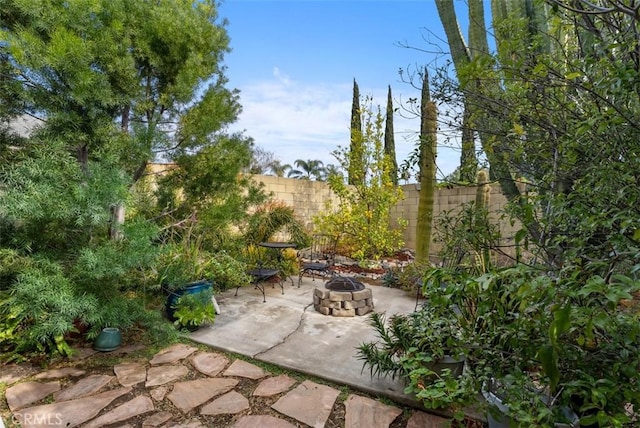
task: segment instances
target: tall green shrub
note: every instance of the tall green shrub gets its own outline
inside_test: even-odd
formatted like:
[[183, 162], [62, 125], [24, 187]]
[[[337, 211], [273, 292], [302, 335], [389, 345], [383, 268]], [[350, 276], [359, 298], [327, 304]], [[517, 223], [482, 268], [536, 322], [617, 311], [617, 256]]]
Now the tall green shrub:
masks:
[[362, 125], [362, 111], [360, 107], [360, 94], [358, 85], [354, 77], [353, 88], [353, 94], [351, 114], [350, 137], [350, 143], [349, 156], [351, 160], [346, 170], [348, 173], [348, 183], [352, 185], [361, 184], [364, 179], [365, 172], [362, 168], [362, 163], [364, 154], [362, 144], [362, 136], [363, 132]]
[[402, 233], [405, 223], [401, 220], [395, 225], [391, 224], [390, 210], [403, 196], [402, 189], [394, 185], [390, 178], [392, 163], [384, 151], [383, 139], [384, 125], [380, 108], [374, 113], [369, 103], [362, 110], [362, 120], [364, 124], [364, 131], [361, 137], [362, 157], [352, 158], [353, 152], [341, 147], [333, 153], [343, 169], [349, 171], [353, 162], [361, 162], [361, 166], [358, 170], [364, 171], [363, 179], [354, 186], [346, 185], [341, 176], [333, 175], [329, 177], [329, 186], [338, 198], [337, 208], [328, 203], [326, 210], [314, 218], [315, 227], [324, 233], [340, 237], [340, 246], [347, 249], [355, 259], [376, 258], [391, 254], [403, 245]]
[[109, 240], [109, 220], [111, 206], [126, 200], [128, 183], [118, 171], [107, 163], [87, 163], [93, 173], [85, 175], [80, 165], [58, 141], [33, 138], [31, 147], [23, 149], [16, 154], [11, 164], [0, 169], [0, 181], [3, 187], [0, 217], [8, 226], [0, 239], [0, 246], [7, 262], [0, 275], [0, 310], [8, 321], [0, 326], [2, 352], [17, 354], [31, 351], [60, 352], [67, 354], [69, 350], [64, 339], [65, 334], [74, 330], [74, 321], [91, 325], [91, 335], [106, 326], [126, 327], [142, 319], [144, 311], [141, 304], [124, 296], [141, 293], [138, 272], [151, 267], [155, 260], [155, 248], [151, 241], [157, 233], [157, 228], [148, 222], [134, 219], [121, 227], [122, 240]]

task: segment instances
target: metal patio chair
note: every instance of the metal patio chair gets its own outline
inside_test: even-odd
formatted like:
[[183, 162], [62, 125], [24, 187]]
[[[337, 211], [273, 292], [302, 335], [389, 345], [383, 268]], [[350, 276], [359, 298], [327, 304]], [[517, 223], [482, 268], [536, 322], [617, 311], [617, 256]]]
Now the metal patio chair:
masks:
[[316, 275], [320, 276], [335, 275], [333, 269], [335, 262], [337, 240], [332, 236], [323, 234], [313, 235], [313, 241], [310, 248], [299, 252], [299, 256], [301, 261], [300, 266], [300, 271], [298, 281], [298, 288], [300, 286], [303, 274], [311, 274], [313, 281]]
[[[275, 277], [280, 273], [279, 269], [268, 267], [263, 266], [262, 261], [260, 261], [257, 267], [246, 272], [252, 277], [252, 283], [254, 286], [254, 288], [260, 290], [263, 296], [263, 303], [266, 302], [265, 283]], [[278, 283], [282, 291], [282, 294], [284, 294], [284, 286], [281, 279]], [[240, 286], [236, 287], [235, 296], [237, 296]], [[271, 285], [275, 288], [275, 282]]]

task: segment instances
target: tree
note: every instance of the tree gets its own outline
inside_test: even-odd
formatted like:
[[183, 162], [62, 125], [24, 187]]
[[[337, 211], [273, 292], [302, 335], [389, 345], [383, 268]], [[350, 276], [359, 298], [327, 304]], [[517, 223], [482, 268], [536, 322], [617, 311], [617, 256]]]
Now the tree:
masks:
[[[358, 185], [347, 185], [341, 174], [330, 174], [328, 180], [330, 188], [339, 197], [338, 206], [334, 207], [329, 202], [324, 212], [314, 219], [314, 225], [320, 231], [335, 237], [340, 237], [340, 246], [348, 250], [352, 256], [358, 259], [375, 258], [392, 254], [402, 246], [402, 230], [405, 224], [401, 219], [397, 225], [390, 224], [390, 210], [403, 196], [402, 189], [391, 182], [390, 177], [391, 162], [384, 152], [383, 119], [380, 108], [374, 113], [369, 105], [361, 110], [364, 131], [358, 143], [362, 148], [362, 155], [354, 161], [364, 166], [364, 175]], [[353, 153], [350, 149], [340, 147], [333, 153], [343, 170], [348, 171]]]
[[[2, 91], [17, 100], [11, 107], [2, 99], [1, 115], [25, 112], [45, 119], [43, 129], [5, 157], [0, 174], [2, 204], [0, 210], [0, 250], [14, 252], [25, 260], [0, 288], [0, 319], [9, 307], [17, 317], [15, 349], [64, 349], [64, 334], [73, 328], [74, 317], [98, 329], [105, 325], [127, 326], [145, 316], [139, 305], [127, 297], [140, 292], [140, 272], [153, 267], [159, 230], [156, 224], [141, 217], [154, 209], [146, 207], [132, 209], [125, 224], [115, 226], [111, 214], [115, 207], [132, 206], [132, 185], [144, 176], [148, 162], [158, 159], [175, 161], [186, 174], [178, 184], [175, 171], [161, 185], [167, 194], [181, 186], [186, 200], [197, 212], [180, 203], [155, 208], [164, 215], [157, 223], [173, 227], [169, 214], [204, 219], [224, 227], [247, 206], [240, 196], [247, 187], [237, 178], [240, 171], [250, 165], [251, 141], [242, 135], [227, 136], [223, 130], [241, 111], [236, 91], [227, 89], [221, 61], [229, 46], [225, 28], [218, 23], [215, 2], [197, 1], [130, 2], [123, 0], [81, 0], [72, 2], [7, 0], [0, 10], [0, 62], [2, 66]], [[115, 242], [108, 239], [115, 230], [123, 238]], [[250, 198], [258, 196], [258, 190], [249, 187]], [[225, 159], [234, 159], [224, 166]]]
[[[624, 302], [640, 289], [637, 278], [640, 256], [640, 156], [640, 108], [638, 34], [640, 23], [635, 2], [596, 2], [585, 0], [493, 1], [493, 33], [497, 38], [495, 51], [456, 64], [457, 83], [440, 74], [434, 84], [444, 100], [462, 95], [491, 167], [491, 174], [510, 198], [505, 214], [515, 216], [523, 226], [513, 238], [527, 251], [515, 254], [517, 265], [505, 269], [490, 263], [487, 247], [495, 236], [486, 217], [488, 186], [485, 173], [479, 173], [477, 201], [462, 208], [457, 221], [444, 220], [465, 243], [473, 245], [477, 259], [471, 267], [455, 261], [451, 269], [434, 269], [425, 279], [425, 290], [431, 291], [429, 308], [469, 308], [464, 325], [469, 326], [468, 373], [480, 382], [489, 372], [493, 378], [508, 380], [500, 385], [510, 417], [522, 424], [553, 427], [561, 407], [576, 411], [583, 426], [631, 426], [636, 422], [626, 409], [640, 407], [639, 372], [624, 368], [639, 366], [640, 333], [636, 308], [627, 307]], [[440, 10], [453, 53], [464, 47], [457, 27]], [[437, 7], [449, 6], [452, 13], [452, 1], [439, 1]], [[512, 314], [512, 321], [505, 322], [504, 314]], [[407, 349], [421, 345], [411, 340]], [[457, 292], [460, 304], [451, 304]], [[495, 363], [500, 360], [509, 361], [505, 367]], [[500, 245], [489, 247], [499, 252]]]
[[[637, 15], [621, 2], [599, 3], [579, 0], [574, 2], [554, 0], [547, 2], [494, 2], [493, 30], [497, 37], [495, 53], [470, 62], [457, 70], [462, 94], [476, 112], [475, 123], [491, 165], [491, 173], [500, 183], [509, 196], [508, 212], [519, 219], [524, 227], [514, 238], [535, 256], [525, 259], [543, 280], [552, 279], [556, 303], [550, 306], [554, 330], [562, 320], [566, 332], [585, 332], [565, 346], [557, 345], [558, 333], [551, 332], [537, 355], [553, 393], [566, 402], [581, 396], [580, 411], [584, 410], [584, 423], [620, 427], [629, 420], [623, 409], [638, 396], [636, 380], [619, 380], [627, 376], [614, 368], [638, 364], [637, 356], [631, 357], [625, 349], [638, 347], [637, 324], [619, 304], [618, 298], [606, 299], [607, 295], [631, 295], [638, 287], [635, 275], [638, 265], [640, 234], [640, 192], [637, 185], [640, 147], [640, 101], [637, 76], [640, 71], [637, 34], [640, 23]], [[596, 355], [616, 355], [616, 363], [600, 367]], [[580, 344], [583, 337], [593, 337], [596, 341], [584, 347]], [[577, 361], [589, 361], [577, 371], [571, 363]], [[595, 328], [593, 314], [608, 314], [598, 320]], [[607, 378], [606, 382], [595, 385], [590, 380]], [[516, 180], [522, 181], [522, 192], [516, 186]], [[568, 333], [562, 339], [576, 338]]]
[[298, 169], [293, 169], [288, 172], [288, 177], [310, 180], [313, 179], [320, 181], [324, 180], [326, 173], [323, 162], [319, 160], [306, 160], [299, 159], [294, 162], [294, 164]]
[[[496, 117], [490, 113], [486, 107], [486, 98], [491, 99], [502, 91], [498, 79], [490, 79], [492, 62], [489, 54], [483, 4], [482, 0], [469, 0], [470, 42], [475, 44], [469, 48], [464, 41], [456, 16], [453, 0], [438, 0], [436, 3], [441, 22], [445, 30], [452, 57], [464, 99], [464, 110], [462, 128], [468, 130], [462, 135], [470, 139], [473, 135], [468, 129], [477, 129], [483, 150], [489, 162], [491, 177], [499, 182], [503, 192], [509, 201], [517, 203], [522, 201], [520, 192], [516, 185], [507, 161], [510, 150], [504, 138], [492, 129], [496, 124]], [[521, 3], [495, 0], [493, 6], [494, 14], [498, 11], [506, 13], [514, 20], [520, 19], [524, 22], [531, 18], [535, 2], [530, 2], [531, 8], [525, 8]], [[473, 180], [477, 167], [474, 161], [461, 166], [461, 178]], [[541, 232], [536, 222], [527, 222], [529, 233], [536, 242], [540, 239]], [[468, 141], [463, 143], [465, 159], [470, 162], [476, 158], [469, 151], [473, 143]], [[531, 42], [538, 34], [535, 27], [529, 27], [532, 31], [526, 34], [519, 34]], [[505, 39], [498, 36], [498, 44]], [[495, 108], [501, 108], [496, 103]]]
[[[474, 59], [485, 55], [489, 52], [485, 25], [483, 0], [472, 0], [468, 2], [469, 22], [469, 46], [467, 46], [461, 33], [456, 16], [453, 1], [445, 0], [437, 0], [436, 3], [439, 16], [445, 30], [451, 54], [456, 71], [461, 69]], [[462, 131], [460, 169], [460, 181], [469, 183], [474, 182], [477, 169], [477, 158], [475, 148], [475, 141], [472, 106], [467, 103], [463, 96], [462, 100], [463, 118], [461, 126]]]
[[[78, 160], [85, 168], [89, 157], [107, 150], [113, 152], [127, 169], [128, 174], [134, 182], [143, 174], [146, 164], [156, 156], [166, 159], [210, 144], [209, 137], [235, 118], [240, 109], [236, 92], [225, 88], [226, 79], [220, 64], [223, 55], [228, 49], [228, 38], [223, 27], [214, 24], [218, 15], [213, 2], [165, 2], [156, 4], [120, 1], [80, 2], [59, 5], [54, 2], [43, 2], [37, 7], [28, 2], [11, 1], [4, 4], [2, 15], [2, 34], [7, 43], [2, 49], [13, 65], [13, 81], [21, 85], [19, 96], [28, 111], [46, 116], [48, 128], [56, 132], [72, 133]], [[119, 127], [123, 134], [117, 135], [115, 126]]]
[[250, 165], [247, 169], [246, 173], [253, 174], [264, 174], [271, 169], [272, 165], [274, 165], [277, 161], [275, 158], [273, 153], [266, 150], [260, 147], [252, 147], [252, 155]]
[[437, 138], [437, 112], [435, 104], [431, 101], [430, 94], [428, 73], [426, 67], [423, 76], [423, 81], [421, 95], [421, 119], [419, 153], [420, 164], [419, 173], [419, 181], [420, 185], [416, 237], [416, 260], [421, 263], [429, 260], [433, 214], [434, 197], [436, 176]]
[[350, 149], [351, 153], [351, 162], [349, 163], [348, 176], [348, 183], [354, 185], [362, 183], [364, 172], [364, 167], [362, 163], [363, 149], [361, 145], [362, 141], [362, 125], [360, 105], [360, 95], [358, 86], [356, 81], [354, 78], [353, 91], [353, 95], [351, 115]]
[[326, 174], [326, 178], [322, 181], [327, 181], [333, 176], [339, 177], [339, 179], [344, 179], [342, 170], [340, 167], [333, 164], [327, 164], [325, 167]]
[[287, 164], [282, 164], [280, 160], [274, 159], [272, 163], [269, 166], [269, 168], [273, 174], [274, 174], [278, 177], [284, 177], [287, 173], [293, 169], [291, 165]]
[[391, 89], [390, 84], [388, 87], [387, 106], [386, 110], [384, 146], [385, 152], [392, 163], [390, 180], [396, 185], [398, 184], [398, 168], [396, 156], [395, 145], [393, 121], [393, 116], [394, 112]]

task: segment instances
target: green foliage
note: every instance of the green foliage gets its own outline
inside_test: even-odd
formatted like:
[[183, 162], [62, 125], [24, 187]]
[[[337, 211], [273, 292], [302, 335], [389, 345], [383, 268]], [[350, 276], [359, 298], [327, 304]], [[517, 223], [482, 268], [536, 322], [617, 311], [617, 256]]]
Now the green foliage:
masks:
[[475, 392], [471, 377], [467, 374], [456, 373], [450, 368], [442, 369], [439, 365], [444, 357], [460, 357], [463, 349], [462, 339], [456, 317], [426, 306], [419, 310], [408, 315], [394, 314], [387, 323], [384, 314], [374, 313], [370, 316], [370, 323], [379, 339], [374, 342], [364, 342], [358, 348], [358, 358], [363, 360], [363, 368], [370, 366], [371, 376], [390, 375], [393, 379], [397, 376], [408, 382], [404, 393], [415, 395], [427, 409], [447, 408], [456, 410], [455, 414], [457, 418], [463, 418], [461, 407], [471, 402]]
[[214, 288], [218, 291], [223, 291], [241, 286], [247, 285], [252, 282], [252, 278], [246, 273], [248, 270], [246, 263], [235, 258], [224, 252], [218, 252], [213, 255], [210, 261], [208, 269], [210, 278], [212, 279]]
[[453, 268], [458, 267], [480, 274], [489, 271], [493, 262], [491, 256], [491, 251], [499, 251], [501, 234], [498, 226], [488, 218], [490, 214], [486, 207], [477, 207], [473, 201], [462, 205], [459, 209], [442, 212], [438, 217], [435, 223], [435, 235], [434, 239], [442, 245], [439, 255], [444, 266]]
[[183, 288], [186, 284], [203, 280], [211, 281], [214, 286], [218, 291], [222, 291], [251, 283], [251, 278], [247, 273], [247, 264], [243, 259], [234, 257], [224, 251], [220, 251], [213, 253], [203, 248], [201, 236], [194, 236], [193, 231], [186, 230], [184, 235], [174, 237], [180, 241], [169, 241], [162, 245], [160, 255], [158, 259], [156, 285], [160, 285], [165, 289], [171, 291]]
[[101, 163], [90, 162], [88, 166], [93, 172], [89, 175], [83, 174], [82, 168], [69, 154], [64, 147], [64, 143], [58, 140], [41, 140], [37, 139], [29, 148], [25, 148], [16, 155], [12, 163], [5, 165], [0, 172], [0, 178], [5, 187], [2, 196], [4, 202], [0, 214], [10, 224], [17, 225], [10, 235], [2, 236], [3, 244], [29, 249], [29, 251], [51, 253], [54, 257], [67, 252], [77, 243], [103, 239], [108, 233], [108, 222], [110, 218], [110, 207], [126, 199], [126, 180], [109, 161]]
[[[81, 149], [79, 159], [83, 163], [89, 153], [109, 146], [118, 156], [119, 162], [133, 177], [140, 166], [152, 159], [152, 148], [170, 156], [183, 150], [195, 149], [208, 145], [208, 137], [235, 119], [240, 107], [237, 101], [237, 93], [223, 87], [226, 82], [220, 63], [229, 41], [225, 29], [216, 23], [217, 15], [216, 5], [211, 2], [174, 2], [158, 3], [84, 0], [68, 4], [46, 1], [34, 5], [27, 1], [16, 0], [3, 3], [1, 38], [7, 42], [3, 50], [10, 60], [16, 81], [21, 85], [17, 95], [25, 108], [46, 113], [48, 127], [57, 130], [72, 147]], [[115, 137], [116, 126], [129, 133], [121, 137]]]
[[400, 363], [400, 358], [405, 355], [407, 351], [413, 347], [413, 342], [416, 338], [415, 333], [416, 327], [405, 316], [399, 315], [392, 315], [387, 326], [385, 314], [373, 312], [369, 317], [371, 326], [380, 340], [380, 342], [365, 342], [358, 346], [358, 359], [363, 360], [363, 370], [369, 365], [371, 376], [385, 376], [389, 375], [394, 379], [398, 376], [407, 376], [408, 374]]
[[[255, 245], [250, 245], [242, 250], [242, 256], [247, 266], [251, 269], [259, 267], [273, 267], [279, 269], [282, 279], [298, 274], [300, 266], [297, 252], [292, 248], [281, 250], [271, 249]], [[248, 282], [242, 285], [250, 283]]]
[[365, 149], [363, 146], [362, 111], [360, 105], [360, 95], [358, 85], [354, 77], [353, 88], [353, 94], [351, 114], [350, 137], [350, 144], [347, 152], [350, 161], [345, 169], [341, 161], [343, 167], [347, 172], [347, 180], [350, 185], [362, 185], [366, 174], [364, 162], [364, 153]]
[[[438, 235], [445, 245], [443, 269], [428, 273], [424, 291], [431, 305], [456, 307], [468, 351], [467, 361], [475, 379], [496, 376], [503, 384], [510, 415], [521, 426], [553, 426], [562, 408], [569, 408], [581, 416], [581, 425], [634, 426], [624, 407], [637, 409], [639, 356], [638, 307], [628, 299], [638, 287], [638, 263], [640, 252], [640, 192], [638, 187], [639, 117], [637, 37], [619, 28], [636, 28], [639, 17], [618, 3], [606, 8], [584, 1], [576, 8], [557, 1], [552, 8], [544, 2], [494, 2], [493, 32], [496, 36], [496, 51], [491, 54], [484, 48], [466, 49], [456, 24], [452, 1], [438, 1], [437, 5], [451, 45], [458, 82], [439, 74], [437, 81], [437, 99], [449, 105], [452, 100], [465, 109], [462, 126], [476, 131], [489, 164], [491, 180], [498, 180], [509, 201], [507, 212], [523, 226], [515, 236], [518, 266], [499, 270], [493, 258], [499, 251], [497, 230], [481, 226], [486, 220], [480, 203], [465, 205], [459, 214], [446, 213]], [[483, 27], [482, 12], [470, 20]], [[489, 264], [486, 249], [492, 250]], [[483, 2], [468, 2], [470, 7]]]
[[157, 263], [157, 284], [168, 290], [176, 290], [182, 288], [189, 283], [212, 278], [210, 269], [212, 254], [202, 248], [202, 244], [201, 239], [192, 236], [191, 232], [187, 232], [179, 241], [170, 241], [162, 245], [160, 254]]
[[192, 235], [200, 237], [202, 247], [209, 251], [232, 250], [245, 244], [231, 238], [237, 228], [244, 228], [249, 218], [249, 213], [266, 201], [267, 197], [261, 186], [240, 172], [249, 164], [251, 158], [250, 141], [235, 135], [230, 137], [220, 137], [210, 146], [193, 155], [180, 156], [177, 160], [177, 165], [158, 180], [157, 201], [157, 213], [158, 221], [165, 229], [167, 234], [172, 239], [188, 230]]
[[0, 241], [3, 264], [1, 271], [2, 311], [6, 316], [3, 326], [3, 352], [14, 353], [38, 351], [69, 353], [64, 336], [75, 329], [73, 323], [77, 320], [92, 327], [91, 335], [106, 325], [126, 327], [136, 321], [141, 311], [138, 306], [123, 296], [128, 291], [136, 292], [140, 284], [136, 282], [139, 272], [150, 268], [155, 258], [155, 250], [151, 243], [157, 232], [156, 228], [147, 222], [134, 220], [122, 227], [122, 239], [115, 241], [108, 238], [110, 207], [126, 198], [126, 181], [109, 162], [97, 163], [90, 161], [86, 164], [93, 172], [89, 175], [83, 174], [81, 166], [68, 155], [62, 144], [54, 140], [45, 145], [35, 138], [31, 146], [23, 148], [1, 172], [3, 187], [1, 216], [8, 226]]
[[278, 261], [276, 260], [280, 270], [284, 278], [290, 277], [298, 274], [300, 269], [300, 261], [297, 252], [293, 249], [286, 249], [282, 251]]
[[391, 162], [390, 171], [390, 180], [394, 185], [398, 185], [398, 168], [396, 156], [393, 119], [394, 113], [391, 89], [389, 84], [388, 91], [385, 121], [384, 144], [384, 150]]
[[[362, 157], [354, 157], [352, 151], [342, 148], [333, 153], [343, 169], [355, 174], [349, 177], [359, 184], [352, 186], [346, 185], [340, 176], [334, 175], [329, 178], [329, 186], [339, 199], [336, 209], [329, 204], [324, 212], [313, 219], [316, 229], [322, 233], [340, 237], [340, 248], [346, 248], [350, 256], [359, 260], [370, 259], [377, 259], [383, 256], [392, 254], [402, 246], [402, 231], [405, 225], [401, 219], [395, 227], [390, 223], [390, 210], [403, 196], [401, 188], [394, 186], [390, 179], [391, 162], [384, 152], [383, 141], [383, 118], [379, 110], [375, 116], [369, 107], [361, 111], [364, 122], [364, 132], [361, 136]], [[351, 168], [355, 162], [359, 164], [355, 168]]]
[[84, 321], [93, 313], [98, 310], [98, 300], [91, 296], [82, 296], [76, 293], [71, 282], [64, 275], [63, 267], [55, 262], [32, 259], [28, 267], [21, 271], [9, 292], [4, 293], [3, 299], [0, 303], [0, 309], [6, 321], [2, 326], [2, 335], [5, 340], [1, 341], [2, 352], [49, 351], [61, 351], [64, 355], [69, 351], [63, 346], [58, 346], [66, 333], [73, 330], [73, 319], [80, 319]]
[[[89, 337], [104, 326], [127, 328], [137, 323], [160, 335], [166, 334], [151, 323], [153, 316], [142, 307], [140, 290], [159, 276], [196, 276], [207, 267], [194, 262], [158, 275], [156, 260], [160, 244], [184, 232], [179, 225], [191, 218], [199, 228], [200, 241], [187, 249], [187, 257], [209, 260], [205, 250], [239, 246], [229, 237], [229, 230], [240, 225], [249, 206], [265, 199], [261, 188], [239, 174], [250, 161], [252, 141], [241, 135], [224, 135], [227, 124], [235, 120], [240, 108], [236, 91], [225, 89], [226, 81], [220, 62], [229, 45], [225, 28], [217, 23], [217, 6], [212, 2], [141, 2], [80, 0], [72, 3], [4, 1], [0, 16], [1, 97], [15, 100], [0, 107], [0, 122], [23, 110], [44, 117], [42, 129], [27, 140], [1, 137], [0, 154], [3, 160], [0, 172], [0, 255], [8, 263], [0, 268], [1, 323], [2, 352], [16, 353], [36, 350], [68, 352], [64, 334], [73, 331], [74, 320], [91, 326]], [[160, 190], [154, 199], [151, 185], [131, 193], [131, 186], [144, 175], [146, 163], [158, 158], [177, 161], [178, 168], [158, 183]], [[161, 270], [178, 250], [177, 245], [162, 250]], [[113, 213], [132, 207], [137, 198], [123, 224]], [[158, 225], [164, 234], [158, 240]], [[8, 143], [18, 148], [7, 151]]]
[[491, 377], [503, 380], [504, 401], [510, 408], [509, 416], [521, 422], [546, 426], [558, 416], [560, 408], [569, 408], [580, 416], [583, 424], [596, 422], [602, 426], [620, 426], [630, 421], [623, 408], [629, 403], [636, 405], [639, 396], [637, 367], [640, 367], [640, 328], [637, 323], [638, 307], [621, 306], [622, 299], [629, 299], [640, 287], [637, 281], [625, 275], [616, 275], [607, 283], [603, 278], [586, 273], [584, 267], [572, 266], [555, 278], [535, 268], [520, 265], [515, 267], [491, 271], [479, 277], [455, 269], [433, 269], [425, 275], [424, 293], [431, 306], [438, 308], [456, 308], [451, 314], [457, 318], [469, 370], [477, 385]]
[[382, 277], [383, 285], [392, 288], [399, 288], [409, 292], [415, 292], [417, 288], [421, 288], [423, 275], [426, 270], [432, 266], [429, 263], [413, 262], [402, 268], [397, 268], [387, 269]]
[[212, 289], [208, 289], [197, 293], [186, 293], [178, 298], [174, 306], [176, 320], [173, 324], [189, 329], [196, 329], [206, 322], [213, 323], [215, 320], [215, 311], [212, 300]]
[[245, 240], [249, 244], [257, 245], [261, 242], [266, 242], [274, 240], [279, 233], [288, 235], [287, 240], [295, 244], [300, 248], [304, 248], [310, 244], [311, 238], [295, 215], [293, 208], [279, 201], [272, 201], [259, 206], [249, 218], [247, 227], [244, 233]]

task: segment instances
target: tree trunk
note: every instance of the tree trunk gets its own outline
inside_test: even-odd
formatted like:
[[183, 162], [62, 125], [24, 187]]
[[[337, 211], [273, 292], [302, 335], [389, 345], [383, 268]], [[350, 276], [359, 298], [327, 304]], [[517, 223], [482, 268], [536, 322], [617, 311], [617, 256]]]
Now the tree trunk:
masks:
[[[119, 240], [123, 238], [122, 227], [125, 221], [126, 207], [121, 204], [111, 206], [111, 215], [109, 231], [109, 238], [112, 240]], [[129, 118], [130, 108], [127, 104], [124, 109], [121, 118], [121, 131], [127, 135], [129, 131]], [[140, 177], [142, 174], [138, 175], [137, 170], [133, 182], [135, 183]]]
[[[461, 73], [471, 60], [473, 52], [473, 57], [486, 54], [483, 50], [487, 46], [486, 37], [486, 27], [483, 15], [475, 15], [484, 9], [475, 3], [483, 0], [469, 0], [469, 7], [472, 38], [477, 45], [470, 48], [466, 46], [457, 21], [453, 0], [436, 0], [438, 13], [446, 34], [455, 68], [462, 87], [468, 97], [473, 97], [483, 84], [475, 79], [460, 79]], [[467, 98], [464, 102], [472, 121], [472, 126], [478, 129], [478, 133], [483, 150], [489, 162], [491, 177], [499, 182], [504, 195], [511, 202], [519, 203], [521, 194], [512, 177], [505, 156], [506, 151], [503, 143], [487, 132], [490, 128], [491, 118], [479, 107], [479, 103], [469, 102]], [[492, 4], [492, 11], [499, 14], [506, 13], [520, 13], [524, 18], [526, 11], [524, 5], [519, 5], [520, 2], [500, 2], [495, 0]], [[540, 228], [538, 223], [529, 221], [526, 226], [533, 239], [537, 241], [540, 237]], [[494, 90], [499, 91], [497, 84]], [[479, 36], [484, 32], [484, 38]]]

